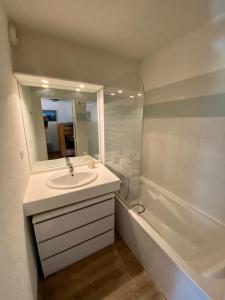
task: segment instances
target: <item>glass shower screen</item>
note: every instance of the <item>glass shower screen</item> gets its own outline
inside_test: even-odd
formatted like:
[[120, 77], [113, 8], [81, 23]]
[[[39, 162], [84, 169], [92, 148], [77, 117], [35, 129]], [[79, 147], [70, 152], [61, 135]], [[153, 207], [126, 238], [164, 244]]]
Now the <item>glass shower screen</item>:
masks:
[[141, 162], [142, 129], [143, 117], [144, 89], [141, 79], [137, 75], [132, 73], [116, 80], [104, 88], [104, 110], [105, 132], [105, 165], [120, 178], [121, 182], [120, 190], [117, 196], [130, 207], [135, 207], [138, 203], [140, 188]]

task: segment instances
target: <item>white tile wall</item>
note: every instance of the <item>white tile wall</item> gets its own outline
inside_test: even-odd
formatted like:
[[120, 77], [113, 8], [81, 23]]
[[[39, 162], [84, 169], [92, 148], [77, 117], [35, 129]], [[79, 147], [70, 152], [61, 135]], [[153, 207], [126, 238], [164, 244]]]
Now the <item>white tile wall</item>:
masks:
[[142, 129], [143, 113], [143, 102], [136, 98], [132, 99], [129, 98], [117, 99], [113, 101], [105, 101], [104, 111], [105, 113], [105, 160], [107, 165], [120, 174], [125, 177], [130, 189], [128, 201], [131, 203], [138, 200], [140, 176], [141, 158]]
[[183, 117], [171, 118], [161, 118], [145, 117], [144, 121], [143, 144], [142, 174], [149, 179], [193, 205], [197, 207], [221, 221], [225, 223], [225, 117], [212, 117], [204, 116], [206, 117], [181, 118]]

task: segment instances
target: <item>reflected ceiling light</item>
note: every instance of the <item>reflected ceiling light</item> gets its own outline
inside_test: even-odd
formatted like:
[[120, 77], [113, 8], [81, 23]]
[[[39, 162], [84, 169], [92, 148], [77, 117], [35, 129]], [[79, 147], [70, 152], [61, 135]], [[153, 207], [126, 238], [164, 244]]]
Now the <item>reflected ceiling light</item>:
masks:
[[142, 93], [138, 93], [137, 96], [140, 96], [138, 97], [142, 96]]
[[79, 86], [80, 88], [84, 88], [84, 84], [80, 84]]
[[42, 87], [44, 88], [48, 88], [48, 85], [47, 84], [43, 84]]
[[49, 81], [44, 79], [40, 81], [43, 83], [46, 84], [50, 83], [49, 82]]
[[122, 90], [118, 90], [118, 93], [123, 93], [123, 91]]
[[80, 92], [80, 89], [78, 88], [74, 89], [78, 92]]
[[116, 94], [114, 93], [109, 94], [112, 96], [113, 96]]
[[128, 96], [131, 98], [134, 98], [134, 96], [132, 95]]

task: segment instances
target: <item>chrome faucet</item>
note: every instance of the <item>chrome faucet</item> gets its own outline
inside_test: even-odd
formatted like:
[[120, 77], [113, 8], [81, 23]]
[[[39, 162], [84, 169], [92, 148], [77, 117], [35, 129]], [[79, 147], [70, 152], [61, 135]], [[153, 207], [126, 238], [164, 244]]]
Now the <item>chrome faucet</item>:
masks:
[[69, 157], [65, 157], [66, 163], [66, 164], [69, 168], [70, 175], [73, 176], [74, 176], [74, 169], [73, 165], [70, 160]]

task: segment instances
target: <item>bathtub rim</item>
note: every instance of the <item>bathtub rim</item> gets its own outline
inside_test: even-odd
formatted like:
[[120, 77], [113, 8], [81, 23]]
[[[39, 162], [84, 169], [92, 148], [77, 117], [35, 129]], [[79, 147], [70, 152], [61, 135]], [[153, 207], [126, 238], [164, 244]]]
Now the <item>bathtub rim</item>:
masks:
[[195, 206], [188, 203], [181, 198], [170, 192], [164, 188], [158, 185], [147, 178], [143, 176], [141, 176], [141, 182], [142, 182], [157, 190], [164, 195], [170, 198], [170, 200], [171, 200], [179, 204], [184, 207], [194, 211], [197, 213], [201, 214], [204, 217], [215, 223], [220, 226], [225, 230], [225, 223], [224, 223], [218, 219], [217, 219], [209, 214], [196, 207]]
[[196, 273], [176, 252], [155, 230], [147, 221], [136, 213], [133, 209], [128, 207], [118, 196], [115, 196], [116, 200], [126, 209], [131, 216], [139, 225], [145, 233], [159, 248], [166, 256], [180, 271], [184, 273], [187, 278], [198, 288], [199, 288], [204, 295], [208, 298], [215, 297], [215, 291], [216, 289], [216, 299], [222, 299], [221, 294], [223, 298], [225, 295], [225, 287], [223, 288], [224, 283], [225, 279], [220, 279], [206, 278], [201, 274]]

